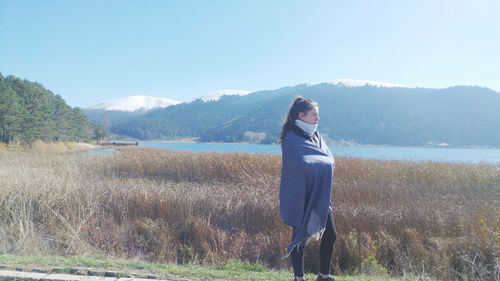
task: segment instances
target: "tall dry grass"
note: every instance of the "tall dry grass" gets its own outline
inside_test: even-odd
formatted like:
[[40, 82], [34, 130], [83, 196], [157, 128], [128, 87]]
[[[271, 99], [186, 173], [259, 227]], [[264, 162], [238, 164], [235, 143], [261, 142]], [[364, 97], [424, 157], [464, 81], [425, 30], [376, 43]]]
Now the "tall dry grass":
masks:
[[[177, 262], [218, 263], [233, 259], [258, 261], [275, 268], [290, 267], [289, 261], [281, 259], [291, 236], [290, 229], [282, 223], [278, 209], [278, 192], [281, 161], [280, 156], [242, 154], [197, 153], [133, 147], [120, 149], [119, 153], [103, 155], [0, 152], [0, 252], [22, 254], [104, 255], [125, 258], [138, 258], [158, 262]], [[338, 238], [332, 266], [337, 273], [368, 271], [379, 263], [394, 275], [434, 276], [446, 280], [494, 280], [499, 278], [499, 246], [500, 166], [368, 160], [337, 158], [333, 197]], [[318, 241], [312, 241], [306, 249], [307, 269], [318, 270]]]
[[16, 142], [8, 144], [0, 142], [0, 156], [8, 152], [15, 152], [38, 153], [59, 153], [76, 152], [95, 149], [99, 147], [98, 145], [94, 145], [86, 143], [78, 142], [53, 142], [49, 143], [38, 140], [28, 144], [24, 144]]

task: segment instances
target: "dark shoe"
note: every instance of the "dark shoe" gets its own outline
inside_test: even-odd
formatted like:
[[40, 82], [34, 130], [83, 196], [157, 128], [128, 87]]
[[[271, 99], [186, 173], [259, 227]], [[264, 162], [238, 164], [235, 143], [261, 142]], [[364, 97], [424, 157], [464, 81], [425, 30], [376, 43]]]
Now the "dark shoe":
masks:
[[318, 276], [316, 280], [317, 281], [334, 281], [336, 280], [332, 277], [331, 277], [324, 279], [319, 275]]

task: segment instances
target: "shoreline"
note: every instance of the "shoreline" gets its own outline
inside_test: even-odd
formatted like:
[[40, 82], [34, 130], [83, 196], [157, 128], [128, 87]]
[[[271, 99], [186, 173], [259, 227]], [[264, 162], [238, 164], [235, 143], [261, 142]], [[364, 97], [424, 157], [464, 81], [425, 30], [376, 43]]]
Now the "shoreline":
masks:
[[[468, 145], [464, 146], [442, 145], [419, 145], [413, 146], [401, 145], [379, 144], [356, 144], [334, 143], [328, 143], [328, 146], [337, 147], [372, 147], [395, 148], [432, 148], [455, 149], [500, 149], [500, 147], [490, 146], [480, 146]], [[185, 138], [187, 139], [169, 140], [123, 140], [119, 141], [113, 140], [109, 142], [133, 142], [144, 143], [181, 143], [204, 144], [241, 144], [264, 145], [274, 145], [279, 146], [279, 143], [264, 143], [238, 142], [200, 142], [196, 141], [196, 138]]]

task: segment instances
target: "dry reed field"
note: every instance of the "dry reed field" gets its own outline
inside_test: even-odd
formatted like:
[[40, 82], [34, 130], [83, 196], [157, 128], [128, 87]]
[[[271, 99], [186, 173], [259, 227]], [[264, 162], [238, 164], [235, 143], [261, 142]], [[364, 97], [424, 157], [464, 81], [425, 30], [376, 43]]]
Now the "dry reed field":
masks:
[[[126, 147], [113, 154], [14, 152], [0, 150], [0, 253], [35, 255], [98, 255], [121, 258], [137, 258], [154, 262], [216, 264], [234, 259], [263, 263], [271, 268], [290, 268], [289, 259], [281, 259], [291, 236], [290, 228], [283, 224], [278, 211], [278, 193], [281, 164], [281, 156], [265, 155], [185, 152], [136, 147]], [[349, 159], [337, 157], [333, 192], [334, 212], [338, 235], [332, 267], [337, 274], [366, 273], [434, 277], [446, 280], [499, 280], [500, 166]], [[318, 269], [318, 241], [311, 241], [306, 249], [306, 268], [313, 271]]]

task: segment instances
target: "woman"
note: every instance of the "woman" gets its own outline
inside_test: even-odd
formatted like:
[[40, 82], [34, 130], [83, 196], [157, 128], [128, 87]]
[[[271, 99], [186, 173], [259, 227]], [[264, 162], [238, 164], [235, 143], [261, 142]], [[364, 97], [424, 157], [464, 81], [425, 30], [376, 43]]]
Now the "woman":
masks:
[[321, 238], [319, 254], [320, 258], [320, 271], [317, 280], [334, 281], [329, 272], [330, 264], [333, 253], [333, 249], [336, 238], [336, 232], [332, 214], [331, 193], [335, 163], [332, 155], [326, 144], [316, 130], [320, 118], [318, 104], [314, 101], [297, 97], [291, 107], [281, 133], [282, 161], [282, 172], [280, 188], [280, 212], [285, 224], [290, 225], [293, 229], [292, 241], [288, 247], [286, 257], [290, 254], [296, 281], [304, 281], [304, 248], [309, 238], [318, 234]]

